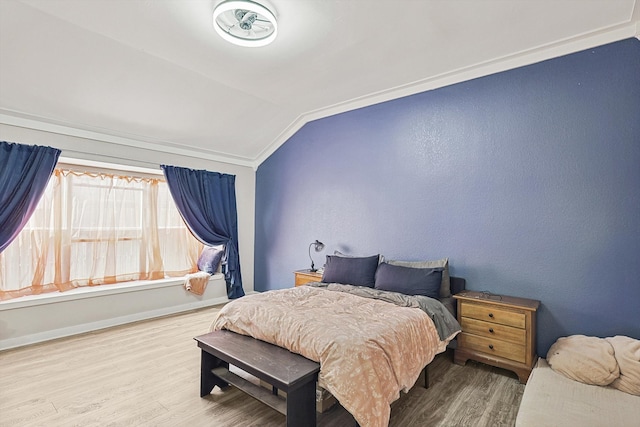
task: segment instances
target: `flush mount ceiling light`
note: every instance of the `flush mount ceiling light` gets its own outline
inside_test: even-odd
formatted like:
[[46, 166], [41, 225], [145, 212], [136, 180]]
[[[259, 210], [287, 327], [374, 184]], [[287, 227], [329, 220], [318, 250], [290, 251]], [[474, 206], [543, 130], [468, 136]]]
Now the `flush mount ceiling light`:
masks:
[[216, 31], [222, 38], [234, 44], [249, 47], [255, 47], [264, 46], [270, 43], [276, 38], [277, 32], [277, 22], [274, 14], [264, 6], [255, 2], [248, 0], [227, 0], [217, 5], [213, 14], [213, 24]]

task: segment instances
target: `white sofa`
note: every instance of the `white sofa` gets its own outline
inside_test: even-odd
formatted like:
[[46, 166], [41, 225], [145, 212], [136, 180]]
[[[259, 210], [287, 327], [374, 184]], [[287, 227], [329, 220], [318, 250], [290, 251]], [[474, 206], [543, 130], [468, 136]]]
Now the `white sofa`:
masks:
[[516, 421], [516, 427], [549, 427], [553, 426], [564, 427], [603, 427], [607, 426], [624, 427], [640, 427], [640, 396], [632, 395], [613, 388], [585, 384], [568, 378], [552, 370], [544, 357], [539, 359], [528, 380], [521, 402]]

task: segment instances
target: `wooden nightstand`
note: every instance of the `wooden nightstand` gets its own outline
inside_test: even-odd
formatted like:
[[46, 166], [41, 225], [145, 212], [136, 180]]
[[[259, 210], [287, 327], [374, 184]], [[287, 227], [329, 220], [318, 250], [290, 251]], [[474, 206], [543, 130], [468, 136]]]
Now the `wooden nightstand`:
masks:
[[463, 365], [470, 359], [495, 366], [514, 371], [518, 376], [521, 383], [526, 383], [537, 359], [535, 342], [536, 330], [536, 315], [540, 302], [535, 300], [482, 293], [471, 291], [466, 291], [453, 296], [457, 301], [458, 320], [462, 327], [462, 331], [458, 336], [458, 346], [454, 354], [455, 363]]
[[309, 282], [320, 282], [322, 278], [322, 273], [317, 271], [313, 272], [307, 269], [305, 270], [298, 270], [294, 272], [295, 278], [295, 287], [300, 286], [305, 284]]

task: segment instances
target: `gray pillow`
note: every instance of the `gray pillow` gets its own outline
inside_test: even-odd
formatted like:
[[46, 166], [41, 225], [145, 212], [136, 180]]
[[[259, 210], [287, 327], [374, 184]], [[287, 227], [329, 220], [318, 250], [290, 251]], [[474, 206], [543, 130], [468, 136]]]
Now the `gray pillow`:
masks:
[[378, 267], [375, 277], [375, 289], [401, 293], [407, 295], [421, 295], [437, 299], [438, 298], [442, 279], [443, 268], [415, 268], [393, 265], [386, 263], [381, 263]]
[[205, 246], [202, 251], [200, 255], [197, 263], [198, 269], [212, 275], [217, 271], [219, 265], [223, 255], [224, 255], [224, 246]]
[[443, 258], [443, 259], [432, 261], [415, 261], [417, 262], [392, 260], [387, 261], [388, 264], [406, 267], [417, 268], [443, 268], [439, 297], [442, 298], [446, 298], [451, 296], [448, 258]]
[[347, 257], [335, 255], [327, 255], [323, 273], [322, 282], [329, 283], [336, 283], [370, 287], [373, 288], [375, 284], [375, 273], [378, 266], [379, 255], [367, 257]]
[[[337, 250], [335, 250], [334, 253], [335, 256], [346, 257], [352, 258], [356, 256], [343, 253]], [[380, 263], [384, 262], [384, 257], [382, 254], [378, 254], [379, 258], [378, 262]]]

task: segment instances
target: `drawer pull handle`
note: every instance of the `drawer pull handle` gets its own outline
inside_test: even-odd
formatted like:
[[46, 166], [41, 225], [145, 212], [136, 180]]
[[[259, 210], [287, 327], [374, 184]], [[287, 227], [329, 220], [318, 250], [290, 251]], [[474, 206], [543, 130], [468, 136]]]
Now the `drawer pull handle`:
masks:
[[489, 349], [493, 350], [494, 346], [491, 344], [487, 347], [489, 347]]
[[495, 333], [494, 332], [493, 328], [489, 328], [489, 332], [491, 333]]
[[489, 313], [488, 315], [491, 319], [492, 318], [494, 317], [493, 313]]

